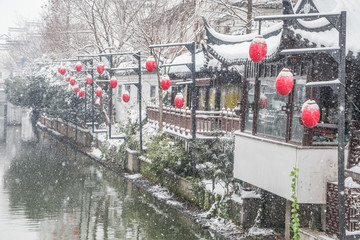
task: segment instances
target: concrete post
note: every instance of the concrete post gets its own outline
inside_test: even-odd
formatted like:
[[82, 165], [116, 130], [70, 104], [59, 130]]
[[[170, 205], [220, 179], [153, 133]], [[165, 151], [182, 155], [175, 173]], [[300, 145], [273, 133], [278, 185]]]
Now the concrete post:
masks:
[[286, 200], [285, 218], [285, 235], [284, 239], [286, 240], [290, 240], [290, 231], [291, 215], [291, 203], [293, 203], [289, 200]]

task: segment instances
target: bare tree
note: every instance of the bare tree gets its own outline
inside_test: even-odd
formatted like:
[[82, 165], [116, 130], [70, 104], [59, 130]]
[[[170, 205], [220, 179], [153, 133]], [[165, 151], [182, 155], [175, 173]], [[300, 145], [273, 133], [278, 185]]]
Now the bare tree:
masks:
[[[54, 0], [49, 2], [45, 18], [46, 25], [43, 36], [47, 45], [45, 49], [56, 54], [59, 58], [72, 57], [79, 54], [110, 53], [130, 49], [129, 40], [132, 35], [132, 30], [130, 27], [133, 15], [141, 8], [141, 4], [138, 4], [139, 1], [116, 0]], [[109, 120], [106, 114], [106, 110], [101, 100], [100, 107], [104, 117], [104, 121], [108, 124]], [[115, 66], [120, 62], [119, 58], [114, 57], [113, 62]], [[107, 88], [108, 94], [112, 88]], [[108, 74], [105, 78], [111, 78]]]
[[79, 12], [75, 5], [75, 1], [63, 0], [49, 0], [47, 6], [44, 10], [43, 16], [44, 22], [44, 26], [42, 34], [43, 35], [44, 47], [43, 52], [49, 55], [52, 55], [59, 59], [73, 57], [74, 54], [81, 52], [92, 51], [93, 47], [93, 37], [91, 29], [79, 18]]
[[6, 41], [5, 45], [7, 50], [3, 50], [0, 58], [0, 62], [2, 66], [10, 70], [15, 70], [19, 67], [23, 67], [27, 63], [32, 62], [41, 56], [42, 48], [43, 44], [40, 32], [41, 27], [41, 23], [29, 22], [21, 23], [21, 26], [9, 28], [9, 37]]
[[[146, 51], [149, 45], [157, 44], [174, 43], [192, 41], [196, 39], [201, 32], [201, 28], [195, 28], [199, 25], [200, 17], [196, 13], [197, 6], [195, 1], [176, 1], [155, 0], [151, 1], [145, 1], [144, 7], [135, 15], [132, 25], [134, 32], [132, 41]], [[163, 102], [163, 91], [160, 86], [161, 74], [165, 74], [169, 72], [170, 69], [159, 69], [160, 61], [170, 63], [184, 51], [185, 47], [183, 46], [172, 48], [161, 48], [153, 49], [152, 55], [154, 55], [156, 63], [156, 70], [158, 82], [159, 110], [160, 119], [159, 120], [159, 131], [162, 131]]]
[[[218, 22], [225, 21], [231, 21], [233, 25], [238, 25], [236, 28], [245, 29], [246, 33], [247, 34], [251, 33], [252, 29], [252, 25], [253, 21], [252, 21], [254, 10], [258, 6], [253, 4], [253, 0], [240, 0], [235, 2], [230, 0], [215, 0], [213, 1], [206, 1], [209, 7], [208, 6], [210, 13], [206, 14], [211, 18], [217, 19]], [[228, 23], [224, 25], [229, 29], [230, 25]]]

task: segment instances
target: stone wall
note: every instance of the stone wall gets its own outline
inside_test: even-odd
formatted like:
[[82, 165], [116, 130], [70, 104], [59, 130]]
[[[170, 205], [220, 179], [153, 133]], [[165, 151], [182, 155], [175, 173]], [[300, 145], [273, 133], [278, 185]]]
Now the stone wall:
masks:
[[[214, 202], [214, 196], [210, 194], [205, 194], [205, 192], [200, 193], [195, 190], [192, 181], [177, 175], [169, 171], [164, 171], [162, 185], [183, 198], [191, 202], [201, 205], [204, 209], [209, 209]], [[77, 145], [84, 147], [90, 147], [92, 144], [93, 138], [90, 131], [85, 129], [80, 128], [62, 121], [61, 119], [54, 119], [43, 117], [39, 121], [47, 128], [53, 130]], [[260, 198], [244, 198], [241, 204], [230, 199], [226, 202], [230, 211], [230, 217], [234, 222], [242, 225], [247, 228], [253, 226], [257, 213], [257, 211], [260, 205]], [[152, 176], [148, 169], [151, 161], [139, 156], [138, 152], [128, 149], [127, 150], [127, 162], [125, 166], [126, 170], [131, 173], [140, 173], [145, 177], [154, 180], [156, 180], [155, 176]], [[94, 139], [97, 146], [101, 147], [102, 143], [98, 139]], [[106, 159], [111, 163], [113, 159]], [[202, 198], [198, 197], [202, 194]]]
[[90, 130], [80, 128], [70, 123], [63, 122], [61, 119], [49, 118], [45, 117], [41, 117], [39, 121], [40, 122], [45, 126], [48, 128], [53, 130], [61, 134], [65, 137], [68, 138], [76, 144], [85, 147], [91, 147], [93, 139], [93, 135], [92, 137]]

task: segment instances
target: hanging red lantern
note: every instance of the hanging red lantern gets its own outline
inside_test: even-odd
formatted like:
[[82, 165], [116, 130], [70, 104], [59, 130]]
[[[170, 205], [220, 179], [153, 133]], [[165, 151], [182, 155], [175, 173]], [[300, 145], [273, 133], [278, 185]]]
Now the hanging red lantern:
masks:
[[67, 76], [66, 78], [66, 82], [70, 82], [70, 76]]
[[265, 94], [263, 92], [262, 94], [261, 92], [259, 101], [260, 109], [264, 109], [266, 108], [268, 104], [268, 100]]
[[265, 57], [267, 53], [267, 47], [266, 40], [262, 37], [264, 36], [259, 35], [254, 38], [250, 45], [249, 51], [249, 55], [252, 61], [257, 63], [262, 61]]
[[177, 94], [174, 100], [174, 103], [177, 108], [182, 108], [184, 104], [184, 98], [182, 94], [181, 93], [177, 93]]
[[70, 80], [70, 84], [73, 86], [74, 86], [76, 82], [75, 78], [71, 78]]
[[117, 85], [117, 78], [116, 80], [115, 76], [112, 76], [110, 80], [110, 86], [111, 88], [115, 88]]
[[307, 127], [311, 128], [315, 126], [318, 122], [320, 118], [320, 112], [319, 107], [314, 100], [308, 100], [303, 104], [302, 109], [302, 114], [301, 116], [303, 124]]
[[97, 71], [100, 75], [101, 74], [104, 72], [105, 68], [103, 63], [101, 62], [100, 62], [97, 67]]
[[74, 92], [77, 93], [80, 91], [79, 87], [77, 86], [74, 87]]
[[79, 93], [79, 97], [84, 97], [85, 93], [85, 91], [82, 87], [82, 89], [80, 89]]
[[163, 75], [160, 82], [161, 88], [164, 90], [168, 90], [170, 86], [170, 79], [168, 75]]
[[99, 97], [103, 96], [102, 95], [102, 90], [99, 86], [96, 90], [96, 95]]
[[89, 73], [89, 75], [87, 75], [86, 79], [86, 83], [90, 85], [92, 82], [92, 77]]
[[59, 69], [58, 67], [58, 72], [62, 75], [64, 75], [66, 73], [66, 69], [62, 67], [60, 67]]
[[151, 72], [155, 69], [156, 65], [155, 60], [153, 56], [149, 56], [147, 60], [146, 61], [146, 68], [148, 72]]
[[128, 102], [130, 99], [130, 95], [128, 91], [126, 89], [123, 94], [122, 98], [124, 102]]
[[75, 64], [76, 71], [80, 72], [82, 69], [82, 67], [81, 62], [77, 62], [76, 66]]
[[293, 75], [292, 74], [288, 68], [283, 68], [279, 74], [276, 79], [276, 88], [277, 92], [281, 95], [286, 95], [290, 93], [294, 85]]

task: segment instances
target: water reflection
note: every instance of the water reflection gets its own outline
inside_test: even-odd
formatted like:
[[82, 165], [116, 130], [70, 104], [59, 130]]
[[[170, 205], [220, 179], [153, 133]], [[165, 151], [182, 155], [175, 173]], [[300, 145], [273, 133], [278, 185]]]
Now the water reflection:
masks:
[[68, 147], [45, 136], [38, 144], [31, 143], [17, 142], [20, 137], [15, 129], [8, 137], [13, 136], [16, 154], [7, 155], [5, 159], [1, 158], [0, 180], [2, 184], [0, 202], [0, 231], [9, 239], [150, 239], [219, 239], [202, 230], [193, 222], [180, 213], [155, 199], [151, 195], [120, 177], [112, 173]]

